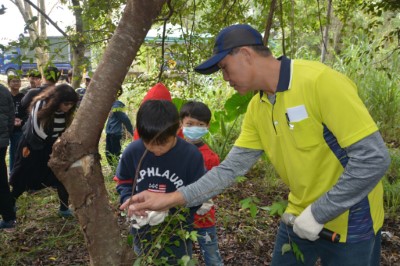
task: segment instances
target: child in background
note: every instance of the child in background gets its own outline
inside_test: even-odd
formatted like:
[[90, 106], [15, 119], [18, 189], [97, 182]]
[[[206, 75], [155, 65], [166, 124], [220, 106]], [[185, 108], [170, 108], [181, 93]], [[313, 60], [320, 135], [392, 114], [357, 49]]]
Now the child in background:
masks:
[[[196, 146], [202, 154], [207, 171], [212, 169], [215, 166], [219, 165], [220, 161], [218, 155], [211, 150], [208, 145], [203, 142], [201, 138], [208, 133], [209, 123], [211, 119], [211, 111], [204, 103], [192, 101], [189, 101], [182, 106], [180, 112], [180, 118], [183, 129], [183, 134], [186, 140]], [[198, 240], [204, 260], [207, 266], [223, 265], [223, 261], [220, 254], [218, 246], [218, 239], [215, 224], [215, 208], [212, 200], [209, 200], [201, 205], [194, 217], [194, 227], [198, 234]]]
[[[133, 194], [146, 190], [161, 193], [172, 192], [183, 186], [191, 184], [205, 173], [203, 157], [197, 149], [176, 135], [180, 127], [178, 111], [172, 102], [164, 100], [148, 100], [143, 103], [139, 109], [137, 114], [136, 127], [140, 138], [127, 146], [122, 155], [116, 172], [117, 190], [120, 195], [120, 204], [129, 205], [129, 200]], [[169, 265], [177, 265], [180, 258], [185, 255], [192, 256], [192, 243], [190, 239], [183, 239], [177, 234], [176, 227], [180, 232], [181, 228], [190, 231], [193, 220], [193, 215], [198, 208], [189, 208], [189, 213], [183, 214], [185, 219], [179, 221], [174, 230], [172, 235], [168, 235], [169, 241], [164, 246], [158, 247], [159, 242], [157, 241], [164, 230], [167, 223], [161, 224], [168, 215], [174, 215], [178, 210], [174, 208], [163, 212], [150, 212], [147, 217], [139, 217], [131, 216], [137, 221], [132, 227], [131, 232], [134, 237], [134, 250], [139, 255], [146, 255], [155, 258], [166, 258]]]
[[[133, 137], [133, 127], [131, 121], [127, 115], [124, 111], [125, 105], [121, 101], [117, 100], [113, 104], [106, 125], [106, 143], [105, 152], [108, 164], [111, 166], [118, 162], [118, 158], [121, 153], [121, 141], [123, 134], [123, 124], [127, 130]], [[117, 93], [117, 99], [123, 92], [122, 86]]]
[[90, 85], [91, 79], [91, 78], [88, 73], [87, 75], [86, 73], [85, 78], [85, 87], [81, 87], [76, 89], [76, 93], [79, 95], [79, 99], [77, 105], [79, 107], [89, 85]]
[[[155, 84], [146, 94], [142, 101], [142, 103], [146, 102], [148, 100], [166, 100], [172, 102], [172, 100], [170, 92], [166, 86], [162, 83], [160, 82], [156, 84]], [[133, 139], [136, 140], [140, 137], [136, 129], [134, 131]], [[178, 136], [179, 136], [183, 138], [183, 134], [179, 130]]]

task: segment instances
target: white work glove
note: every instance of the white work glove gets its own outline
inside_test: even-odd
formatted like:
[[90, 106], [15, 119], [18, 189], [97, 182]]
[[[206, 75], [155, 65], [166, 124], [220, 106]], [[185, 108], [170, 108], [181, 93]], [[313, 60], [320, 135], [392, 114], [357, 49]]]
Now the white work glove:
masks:
[[147, 224], [149, 224], [151, 226], [157, 225], [163, 222], [164, 220], [168, 215], [168, 211], [163, 211], [159, 212], [155, 211], [147, 211], [147, 216], [140, 216], [132, 215], [131, 217], [131, 221], [136, 220], [136, 223], [131, 225], [133, 226], [132, 227], [139, 229], [143, 226]]
[[199, 215], [204, 215], [211, 210], [211, 209], [214, 204], [212, 199], [211, 199], [207, 201], [202, 204], [201, 207], [195, 212]]
[[149, 221], [149, 225], [152, 226], [157, 225], [163, 222], [168, 215], [168, 211], [151, 211], [148, 213]]
[[307, 239], [311, 241], [315, 241], [319, 238], [318, 234], [320, 233], [323, 228], [323, 224], [318, 223], [315, 219], [311, 211], [311, 204], [295, 219], [294, 223], [293, 230], [300, 238]]

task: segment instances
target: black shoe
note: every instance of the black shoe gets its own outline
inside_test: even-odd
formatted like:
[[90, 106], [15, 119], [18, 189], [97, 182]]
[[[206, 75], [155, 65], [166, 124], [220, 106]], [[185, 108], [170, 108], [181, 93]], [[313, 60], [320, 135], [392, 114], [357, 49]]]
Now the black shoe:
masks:
[[2, 220], [0, 223], [0, 230], [11, 231], [13, 231], [14, 230], [16, 225], [16, 221], [14, 220], [6, 221]]

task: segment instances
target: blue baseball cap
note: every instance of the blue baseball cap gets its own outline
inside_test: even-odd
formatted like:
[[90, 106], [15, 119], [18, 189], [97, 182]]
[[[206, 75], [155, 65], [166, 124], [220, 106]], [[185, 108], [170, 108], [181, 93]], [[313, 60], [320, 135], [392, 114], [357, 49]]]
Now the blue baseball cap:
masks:
[[193, 69], [197, 72], [201, 74], [211, 74], [219, 70], [218, 63], [227, 55], [231, 52], [233, 48], [244, 46], [248, 46], [263, 45], [263, 39], [260, 33], [256, 30], [250, 26], [246, 24], [235, 24], [237, 25], [232, 25], [225, 28], [217, 35], [213, 51], [213, 54], [211, 58], [199, 65]]

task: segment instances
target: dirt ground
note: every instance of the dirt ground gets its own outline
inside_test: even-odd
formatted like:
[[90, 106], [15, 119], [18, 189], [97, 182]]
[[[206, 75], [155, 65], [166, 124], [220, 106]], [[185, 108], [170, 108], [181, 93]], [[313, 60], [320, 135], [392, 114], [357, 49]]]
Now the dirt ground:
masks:
[[[57, 217], [56, 212], [58, 204], [56, 193], [48, 189], [34, 194], [26, 194], [19, 200], [18, 221], [17, 229], [11, 233], [0, 233], [0, 265], [31, 265], [35, 266], [48, 265], [89, 265], [89, 258], [79, 226], [78, 222], [75, 218], [67, 219]], [[270, 265], [272, 252], [274, 246], [275, 234], [278, 226], [279, 218], [269, 216], [266, 211], [259, 211], [255, 219], [251, 218], [247, 210], [240, 209], [239, 200], [251, 196], [259, 197], [261, 205], [269, 205], [276, 200], [277, 194], [280, 198], [285, 194], [284, 190], [276, 190], [269, 193], [257, 182], [250, 181], [229, 189], [216, 199], [218, 220], [219, 247], [226, 266], [255, 266]], [[387, 218], [385, 222], [383, 229], [381, 266], [387, 266], [400, 265], [400, 226], [399, 219]], [[195, 256], [199, 261], [199, 265], [204, 265], [198, 247], [195, 247]], [[121, 231], [127, 234], [128, 230], [126, 226], [122, 226]], [[11, 258], [17, 258], [16, 262]]]
[[[22, 197], [28, 202], [28, 206], [19, 206], [18, 215], [18, 225], [15, 231], [11, 233], [0, 232], [0, 266], [13, 265], [89, 265], [89, 258], [77, 219], [63, 219], [56, 216], [57, 202], [57, 197], [54, 191], [50, 192], [45, 190], [35, 195], [27, 194]], [[218, 222], [217, 226], [218, 230], [220, 251], [226, 266], [242, 266], [270, 265], [272, 252], [279, 219], [270, 216], [265, 212], [259, 211], [256, 218], [252, 219], [247, 211], [240, 209], [239, 200], [250, 196], [258, 197], [262, 206], [269, 206], [278, 198], [285, 198], [285, 189], [266, 192], [265, 187], [259, 184], [260, 180], [252, 180], [229, 189], [216, 199]], [[386, 217], [382, 231], [382, 247], [381, 266], [400, 266], [400, 217]], [[199, 259], [201, 265], [203, 265], [198, 247], [195, 247], [195, 257]], [[0, 82], [7, 86], [7, 79], [6, 75], [0, 75]], [[23, 78], [23, 87], [28, 85], [27, 79]]]

